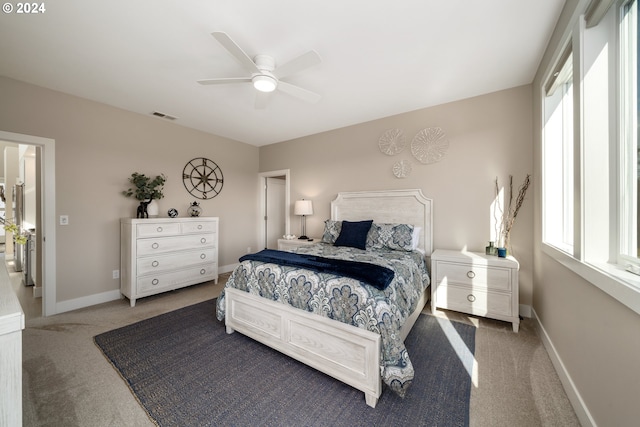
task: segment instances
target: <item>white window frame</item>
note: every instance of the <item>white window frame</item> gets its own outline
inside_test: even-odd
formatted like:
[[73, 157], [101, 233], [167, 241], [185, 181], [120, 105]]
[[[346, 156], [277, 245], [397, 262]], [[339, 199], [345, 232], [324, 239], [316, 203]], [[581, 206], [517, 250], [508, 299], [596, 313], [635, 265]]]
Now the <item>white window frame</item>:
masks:
[[[553, 122], [555, 127], [549, 132], [543, 130], [543, 159], [559, 157], [558, 163], [550, 167], [546, 167], [543, 160], [543, 204], [545, 222], [543, 220], [543, 242], [569, 254], [573, 255], [574, 237], [574, 176], [574, 110], [573, 57], [570, 47], [567, 47], [560, 62], [551, 76], [552, 82], [548, 84], [545, 93], [543, 109], [545, 119]], [[552, 107], [554, 111], [546, 111]]]
[[[620, 96], [619, 105], [620, 116], [619, 147], [619, 201], [620, 199], [617, 264], [634, 266], [640, 272], [640, 260], [637, 255], [638, 243], [637, 237], [638, 233], [637, 225], [638, 209], [637, 190], [640, 167], [638, 163], [638, 143], [637, 120], [638, 108], [637, 83], [638, 53], [637, 38], [638, 0], [628, 0], [621, 3], [619, 7], [620, 19], [619, 52], [620, 56], [618, 62], [620, 64], [618, 92]], [[635, 6], [625, 17], [623, 11], [627, 5], [635, 2]], [[632, 52], [631, 61], [624, 53]], [[635, 256], [628, 253], [635, 252]]]
[[[619, 178], [622, 172], [620, 141], [622, 130], [619, 125], [622, 114], [620, 95], [622, 78], [619, 74], [620, 66], [620, 37], [619, 26], [621, 15], [620, 8], [630, 0], [617, 0], [600, 23], [591, 24], [588, 30], [585, 24], [584, 15], [577, 11], [565, 32], [564, 39], [571, 42], [574, 59], [574, 116], [576, 121], [574, 129], [575, 182], [574, 207], [574, 244], [572, 252], [560, 249], [544, 241], [544, 194], [542, 209], [542, 251], [640, 315], [640, 277], [625, 270], [627, 260], [620, 256], [621, 235], [623, 222], [621, 217], [622, 191], [628, 191]], [[546, 86], [556, 70], [550, 67], [547, 74]], [[541, 87], [542, 108], [544, 112], [545, 87]], [[583, 13], [589, 2], [581, 1]], [[596, 159], [601, 168], [595, 169]], [[544, 174], [544, 152], [542, 170]]]

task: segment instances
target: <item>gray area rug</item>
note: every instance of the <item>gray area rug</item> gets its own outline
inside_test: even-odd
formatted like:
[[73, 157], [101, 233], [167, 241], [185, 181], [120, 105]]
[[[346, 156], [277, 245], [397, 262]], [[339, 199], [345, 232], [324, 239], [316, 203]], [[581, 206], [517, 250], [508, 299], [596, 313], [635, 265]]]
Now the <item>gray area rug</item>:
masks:
[[238, 333], [227, 335], [223, 324], [215, 319], [215, 300], [209, 300], [98, 335], [95, 342], [126, 382], [151, 419], [160, 426], [411, 426], [465, 426], [469, 424], [469, 405], [475, 336], [475, 327], [422, 314], [405, 341], [416, 372], [414, 381], [404, 400], [385, 388], [375, 409], [366, 406], [363, 393]]

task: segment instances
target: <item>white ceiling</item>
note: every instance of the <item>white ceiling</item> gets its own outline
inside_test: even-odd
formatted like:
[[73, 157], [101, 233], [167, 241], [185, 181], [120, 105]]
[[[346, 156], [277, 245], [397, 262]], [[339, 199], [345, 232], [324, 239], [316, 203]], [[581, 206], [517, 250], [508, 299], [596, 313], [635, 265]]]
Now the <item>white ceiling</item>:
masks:
[[[47, 10], [39, 14], [1, 13], [0, 18], [0, 75], [82, 97], [146, 115], [156, 111], [177, 117], [176, 124], [261, 146], [530, 83], [565, 0], [318, 0], [41, 0]], [[247, 75], [240, 65], [210, 34], [214, 31], [224, 31], [252, 57], [259, 53], [273, 55], [278, 66], [312, 49], [320, 53], [323, 63], [284, 80], [323, 95], [318, 104], [308, 104], [276, 90], [265, 110], [254, 109], [255, 91], [250, 84], [204, 86], [195, 82], [200, 79]]]

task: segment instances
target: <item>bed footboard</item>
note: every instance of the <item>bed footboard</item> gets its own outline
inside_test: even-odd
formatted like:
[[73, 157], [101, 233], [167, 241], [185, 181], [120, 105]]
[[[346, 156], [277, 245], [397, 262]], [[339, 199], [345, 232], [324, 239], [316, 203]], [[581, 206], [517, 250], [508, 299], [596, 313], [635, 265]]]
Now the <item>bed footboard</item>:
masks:
[[382, 390], [380, 371], [380, 354], [381, 338], [378, 334], [310, 313], [234, 289], [226, 288], [226, 315], [225, 320], [227, 333], [231, 333], [235, 330], [245, 335], [364, 392], [366, 404], [375, 407]]

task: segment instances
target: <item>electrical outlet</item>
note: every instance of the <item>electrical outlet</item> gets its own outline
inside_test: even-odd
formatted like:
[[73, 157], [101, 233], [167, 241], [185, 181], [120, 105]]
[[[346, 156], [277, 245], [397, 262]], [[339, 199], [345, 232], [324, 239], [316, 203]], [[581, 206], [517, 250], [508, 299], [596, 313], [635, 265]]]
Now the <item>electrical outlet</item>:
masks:
[[119, 270], [113, 270], [112, 274], [112, 278], [115, 279], [119, 279], [120, 275], [119, 277]]
[[247, 247], [247, 249], [246, 253], [249, 254], [252, 252], [252, 248], [251, 247]]
[[69, 216], [67, 215], [60, 215], [59, 220], [60, 225], [63, 226], [69, 225]]

